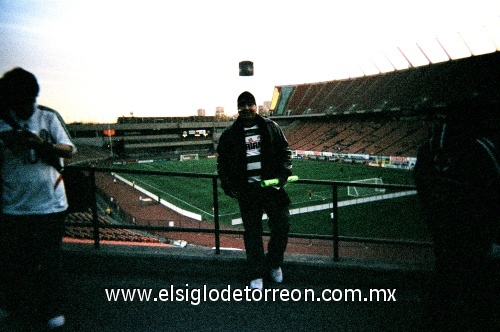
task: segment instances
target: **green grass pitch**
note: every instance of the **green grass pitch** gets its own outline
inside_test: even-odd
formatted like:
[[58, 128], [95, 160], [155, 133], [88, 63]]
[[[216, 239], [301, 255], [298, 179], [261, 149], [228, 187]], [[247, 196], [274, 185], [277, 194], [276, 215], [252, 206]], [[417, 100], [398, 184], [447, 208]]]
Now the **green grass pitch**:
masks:
[[[425, 241], [430, 238], [424, 224], [416, 195], [396, 198], [367, 203], [339, 207], [339, 230], [341, 236], [368, 237]], [[211, 179], [121, 174], [127, 178], [133, 180], [140, 186], [179, 207], [202, 215], [203, 220], [213, 221], [213, 199]], [[303, 179], [350, 181], [372, 178], [382, 178], [384, 184], [413, 184], [412, 173], [406, 170], [372, 167], [362, 165], [293, 159], [293, 174]], [[331, 186], [291, 183], [286, 187], [292, 201], [291, 209], [308, 206], [327, 204], [332, 202], [332, 191]], [[144, 170], [216, 174], [216, 159], [199, 158], [199, 160], [158, 162], [142, 164], [130, 164], [122, 167]], [[292, 214], [292, 233], [332, 235], [331, 209], [327, 209], [308, 213]], [[219, 214], [221, 224], [231, 225], [232, 219], [239, 218], [238, 206], [235, 200], [224, 195], [219, 185]], [[339, 187], [339, 202], [350, 200], [354, 197], [347, 196], [347, 187]], [[308, 189], [312, 189], [312, 196], [309, 200]]]

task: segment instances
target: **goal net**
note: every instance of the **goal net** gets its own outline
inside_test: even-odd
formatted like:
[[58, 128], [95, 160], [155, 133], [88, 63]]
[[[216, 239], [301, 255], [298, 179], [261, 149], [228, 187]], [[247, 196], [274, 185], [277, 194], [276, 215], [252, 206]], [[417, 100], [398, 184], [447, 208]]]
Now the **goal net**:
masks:
[[180, 155], [180, 161], [194, 160], [198, 160], [199, 158], [198, 154], [182, 154], [184, 155]]
[[[384, 188], [374, 188], [355, 186], [348, 186], [347, 188], [348, 194], [348, 196], [359, 197], [371, 196], [385, 193], [386, 189]], [[380, 178], [373, 178], [369, 179], [365, 179], [353, 181], [350, 182], [354, 183], [358, 183], [377, 184], [383, 184], [382, 179]]]

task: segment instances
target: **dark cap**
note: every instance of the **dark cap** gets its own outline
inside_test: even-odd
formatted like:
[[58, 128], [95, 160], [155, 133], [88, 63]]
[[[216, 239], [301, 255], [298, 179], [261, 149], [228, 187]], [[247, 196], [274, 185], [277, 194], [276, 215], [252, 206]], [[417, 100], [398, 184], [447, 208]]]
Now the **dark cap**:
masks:
[[238, 107], [244, 106], [247, 105], [256, 105], [255, 98], [250, 92], [246, 91], [239, 95], [237, 102]]

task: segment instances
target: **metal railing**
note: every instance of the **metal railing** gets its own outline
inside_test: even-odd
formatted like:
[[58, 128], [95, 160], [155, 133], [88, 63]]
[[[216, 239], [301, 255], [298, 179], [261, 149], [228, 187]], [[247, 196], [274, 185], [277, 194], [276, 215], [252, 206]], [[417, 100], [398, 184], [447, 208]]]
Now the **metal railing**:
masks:
[[[97, 200], [95, 200], [91, 208], [92, 212], [92, 224], [67, 222], [65, 226], [80, 227], [92, 227], [94, 246], [97, 250], [100, 246], [100, 228], [140, 230], [144, 231], [177, 232], [214, 233], [215, 253], [219, 255], [221, 251], [220, 240], [221, 234], [231, 234], [244, 235], [242, 230], [221, 229], [219, 216], [218, 193], [218, 176], [214, 174], [179, 172], [159, 171], [137, 170], [102, 167], [67, 166], [78, 169], [89, 173], [89, 176], [92, 186], [93, 193], [97, 192], [96, 178], [95, 177], [96, 172], [165, 176], [176, 176], [192, 178], [203, 178], [212, 180], [214, 223], [214, 228], [201, 228], [166, 226], [135, 225], [113, 224], [104, 224], [99, 222]], [[333, 260], [338, 262], [340, 258], [339, 254], [340, 242], [357, 242], [377, 244], [398, 245], [428, 247], [432, 246], [432, 242], [404, 240], [383, 239], [363, 237], [340, 236], [339, 231], [339, 216], [338, 209], [339, 205], [338, 194], [340, 187], [352, 186], [370, 188], [402, 190], [416, 190], [415, 186], [405, 185], [360, 183], [326, 180], [299, 179], [295, 183], [327, 186], [331, 186], [332, 198], [332, 235], [306, 234], [290, 233], [289, 238], [328, 240], [332, 241]], [[264, 232], [263, 235], [269, 235], [269, 232]]]

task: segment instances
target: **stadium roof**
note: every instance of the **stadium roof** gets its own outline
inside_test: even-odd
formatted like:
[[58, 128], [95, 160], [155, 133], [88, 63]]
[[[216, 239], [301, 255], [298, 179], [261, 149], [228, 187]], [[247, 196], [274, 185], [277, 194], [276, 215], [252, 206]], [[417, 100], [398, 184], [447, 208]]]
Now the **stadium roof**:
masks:
[[[453, 60], [420, 66], [413, 66], [409, 59], [407, 69], [397, 70], [395, 66], [392, 71], [377, 74], [331, 81], [303, 84], [276, 86], [271, 107], [274, 116], [285, 116], [374, 112], [390, 110], [414, 110], [423, 105], [427, 107], [441, 107], [468, 97], [480, 96], [487, 100], [499, 100], [500, 52], [496, 52]], [[428, 57], [425, 53], [421, 52], [423, 56]]]

